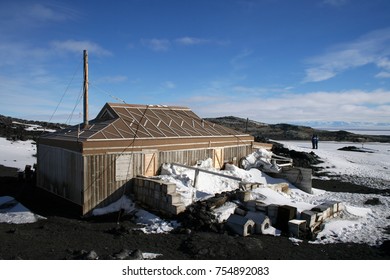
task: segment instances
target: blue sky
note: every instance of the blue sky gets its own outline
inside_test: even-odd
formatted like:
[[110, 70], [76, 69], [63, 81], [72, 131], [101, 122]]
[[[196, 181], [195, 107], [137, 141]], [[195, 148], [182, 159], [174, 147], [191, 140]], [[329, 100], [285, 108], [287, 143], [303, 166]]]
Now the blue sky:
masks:
[[385, 0], [186, 0], [70, 1], [0, 1], [0, 114], [30, 119], [76, 123], [82, 122], [82, 103], [79, 98], [82, 90], [82, 51], [87, 48], [89, 55], [89, 90], [90, 118], [94, 118], [105, 102], [122, 102], [138, 104], [159, 104], [188, 106], [201, 117], [211, 117], [232, 115], [268, 123], [318, 123], [339, 121], [346, 122], [390, 123], [390, 1]]

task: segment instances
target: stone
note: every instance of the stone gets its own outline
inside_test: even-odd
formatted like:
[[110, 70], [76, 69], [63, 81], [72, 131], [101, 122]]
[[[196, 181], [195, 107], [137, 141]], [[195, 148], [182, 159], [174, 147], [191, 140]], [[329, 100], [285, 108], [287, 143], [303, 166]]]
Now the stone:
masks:
[[129, 254], [128, 258], [126, 259], [131, 260], [143, 260], [144, 258], [143, 259], [143, 254], [141, 250], [137, 249], [135, 250]]
[[91, 251], [87, 253], [84, 257], [84, 259], [89, 260], [97, 260], [98, 258], [98, 257], [97, 253], [93, 250], [91, 250]]
[[289, 233], [294, 237], [299, 238], [305, 237], [306, 233], [306, 220], [301, 220], [293, 219], [288, 222]]
[[306, 221], [306, 225], [309, 227], [310, 227], [314, 226], [317, 221], [317, 212], [312, 211], [308, 210], [305, 210], [301, 212], [300, 219]]

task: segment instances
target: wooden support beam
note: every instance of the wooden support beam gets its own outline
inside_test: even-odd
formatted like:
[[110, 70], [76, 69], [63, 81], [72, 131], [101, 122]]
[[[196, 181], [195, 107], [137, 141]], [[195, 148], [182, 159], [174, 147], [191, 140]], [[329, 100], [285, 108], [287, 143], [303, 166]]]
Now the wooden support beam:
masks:
[[208, 173], [209, 174], [226, 178], [238, 181], [242, 181], [242, 179], [234, 176], [222, 174], [220, 173], [202, 169], [200, 168], [189, 166], [177, 163], [170, 163], [173, 165], [190, 169], [195, 170], [194, 187], [195, 189], [196, 187], [197, 178], [200, 172]]

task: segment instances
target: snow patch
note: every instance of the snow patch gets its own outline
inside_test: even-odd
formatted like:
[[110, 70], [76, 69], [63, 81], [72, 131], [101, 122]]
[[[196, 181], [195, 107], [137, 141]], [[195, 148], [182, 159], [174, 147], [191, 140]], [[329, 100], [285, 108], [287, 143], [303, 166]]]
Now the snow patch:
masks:
[[39, 215], [33, 213], [23, 205], [16, 200], [12, 197], [8, 196], [3, 196], [5, 197], [0, 197], [0, 223], [17, 224], [32, 223], [36, 222], [41, 219], [46, 219]]

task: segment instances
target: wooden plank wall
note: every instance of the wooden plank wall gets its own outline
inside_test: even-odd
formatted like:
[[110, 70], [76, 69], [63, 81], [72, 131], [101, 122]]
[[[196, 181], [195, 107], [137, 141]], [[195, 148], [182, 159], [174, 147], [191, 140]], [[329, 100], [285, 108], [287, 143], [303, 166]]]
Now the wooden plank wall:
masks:
[[[39, 162], [38, 171], [38, 185], [44, 188], [76, 203], [83, 206], [83, 214], [88, 213], [97, 206], [102, 207], [118, 199], [124, 193], [118, 190], [123, 189], [130, 184], [128, 180], [117, 180], [116, 173], [116, 161], [120, 155], [125, 155], [129, 156], [129, 165], [130, 169], [127, 178], [132, 178], [140, 174], [144, 175], [145, 171], [145, 153], [141, 152], [125, 154], [111, 153], [81, 156], [81, 154], [55, 147], [40, 145], [38, 149]], [[158, 153], [158, 167], [167, 162], [172, 162], [190, 165], [194, 165], [198, 160], [202, 160], [213, 157], [214, 148], [207, 149], [202, 149], [171, 151], [162, 151]], [[251, 146], [224, 147], [224, 161], [231, 161], [235, 156], [238, 160], [242, 157], [251, 153]]]
[[82, 205], [82, 200], [81, 196], [82, 192], [83, 174], [83, 159], [81, 154], [76, 152], [60, 148], [47, 146], [48, 145], [38, 144], [38, 156], [37, 160], [38, 164], [37, 173], [37, 186], [69, 200], [79, 205]]
[[[252, 153], [252, 147], [249, 145], [245, 146], [224, 147], [224, 160], [230, 162], [234, 162], [232, 163], [237, 164], [241, 158], [246, 156]], [[235, 161], [234, 159], [235, 157]]]
[[132, 178], [139, 174], [143, 174], [143, 153], [135, 153], [131, 154], [108, 154], [90, 155], [84, 156], [84, 168], [85, 172], [84, 185], [84, 197], [83, 214], [87, 213], [98, 205], [100, 206], [104, 206], [118, 199], [124, 193], [116, 192], [123, 187], [123, 191], [125, 191], [125, 187], [129, 184], [129, 180], [116, 180], [116, 159], [121, 155], [129, 155], [132, 160], [132, 163], [129, 162], [130, 166], [129, 173], [127, 178]]
[[[129, 164], [130, 169], [127, 178], [132, 178], [138, 175], [145, 175], [145, 157], [149, 154], [146, 152], [139, 152], [131, 154], [118, 154], [114, 153], [110, 154], [106, 154], [88, 155], [84, 156], [84, 167], [85, 173], [84, 186], [84, 197], [83, 214], [87, 213], [99, 205], [99, 207], [107, 205], [120, 197], [120, 193], [116, 193], [120, 188], [129, 185], [129, 180], [116, 180], [116, 161], [120, 155], [131, 155], [132, 160]], [[213, 149], [196, 149], [192, 150], [170, 151], [166, 152], [162, 151], [158, 153], [158, 160], [157, 167], [161, 166], [164, 162], [173, 162], [192, 165], [196, 164], [196, 160], [201, 160], [209, 158], [213, 156]], [[120, 165], [124, 165], [122, 161]], [[116, 196], [112, 196], [115, 192]]]
[[[210, 148], [206, 149], [181, 150], [177, 151], [161, 151], [159, 154], [159, 167], [164, 163], [179, 163], [187, 165], [195, 165], [198, 160], [203, 160], [214, 157], [214, 152], [215, 148]], [[224, 147], [223, 154], [223, 161], [233, 162], [235, 165], [242, 158], [252, 153], [252, 148], [250, 144], [245, 146]], [[233, 160], [235, 157], [236, 161]]]
[[195, 165], [198, 160], [203, 160], [214, 157], [213, 156], [213, 149], [196, 149], [192, 150], [188, 150], [170, 151], [161, 151], [159, 154], [159, 166], [160, 166], [164, 163], [179, 163], [187, 165]]

